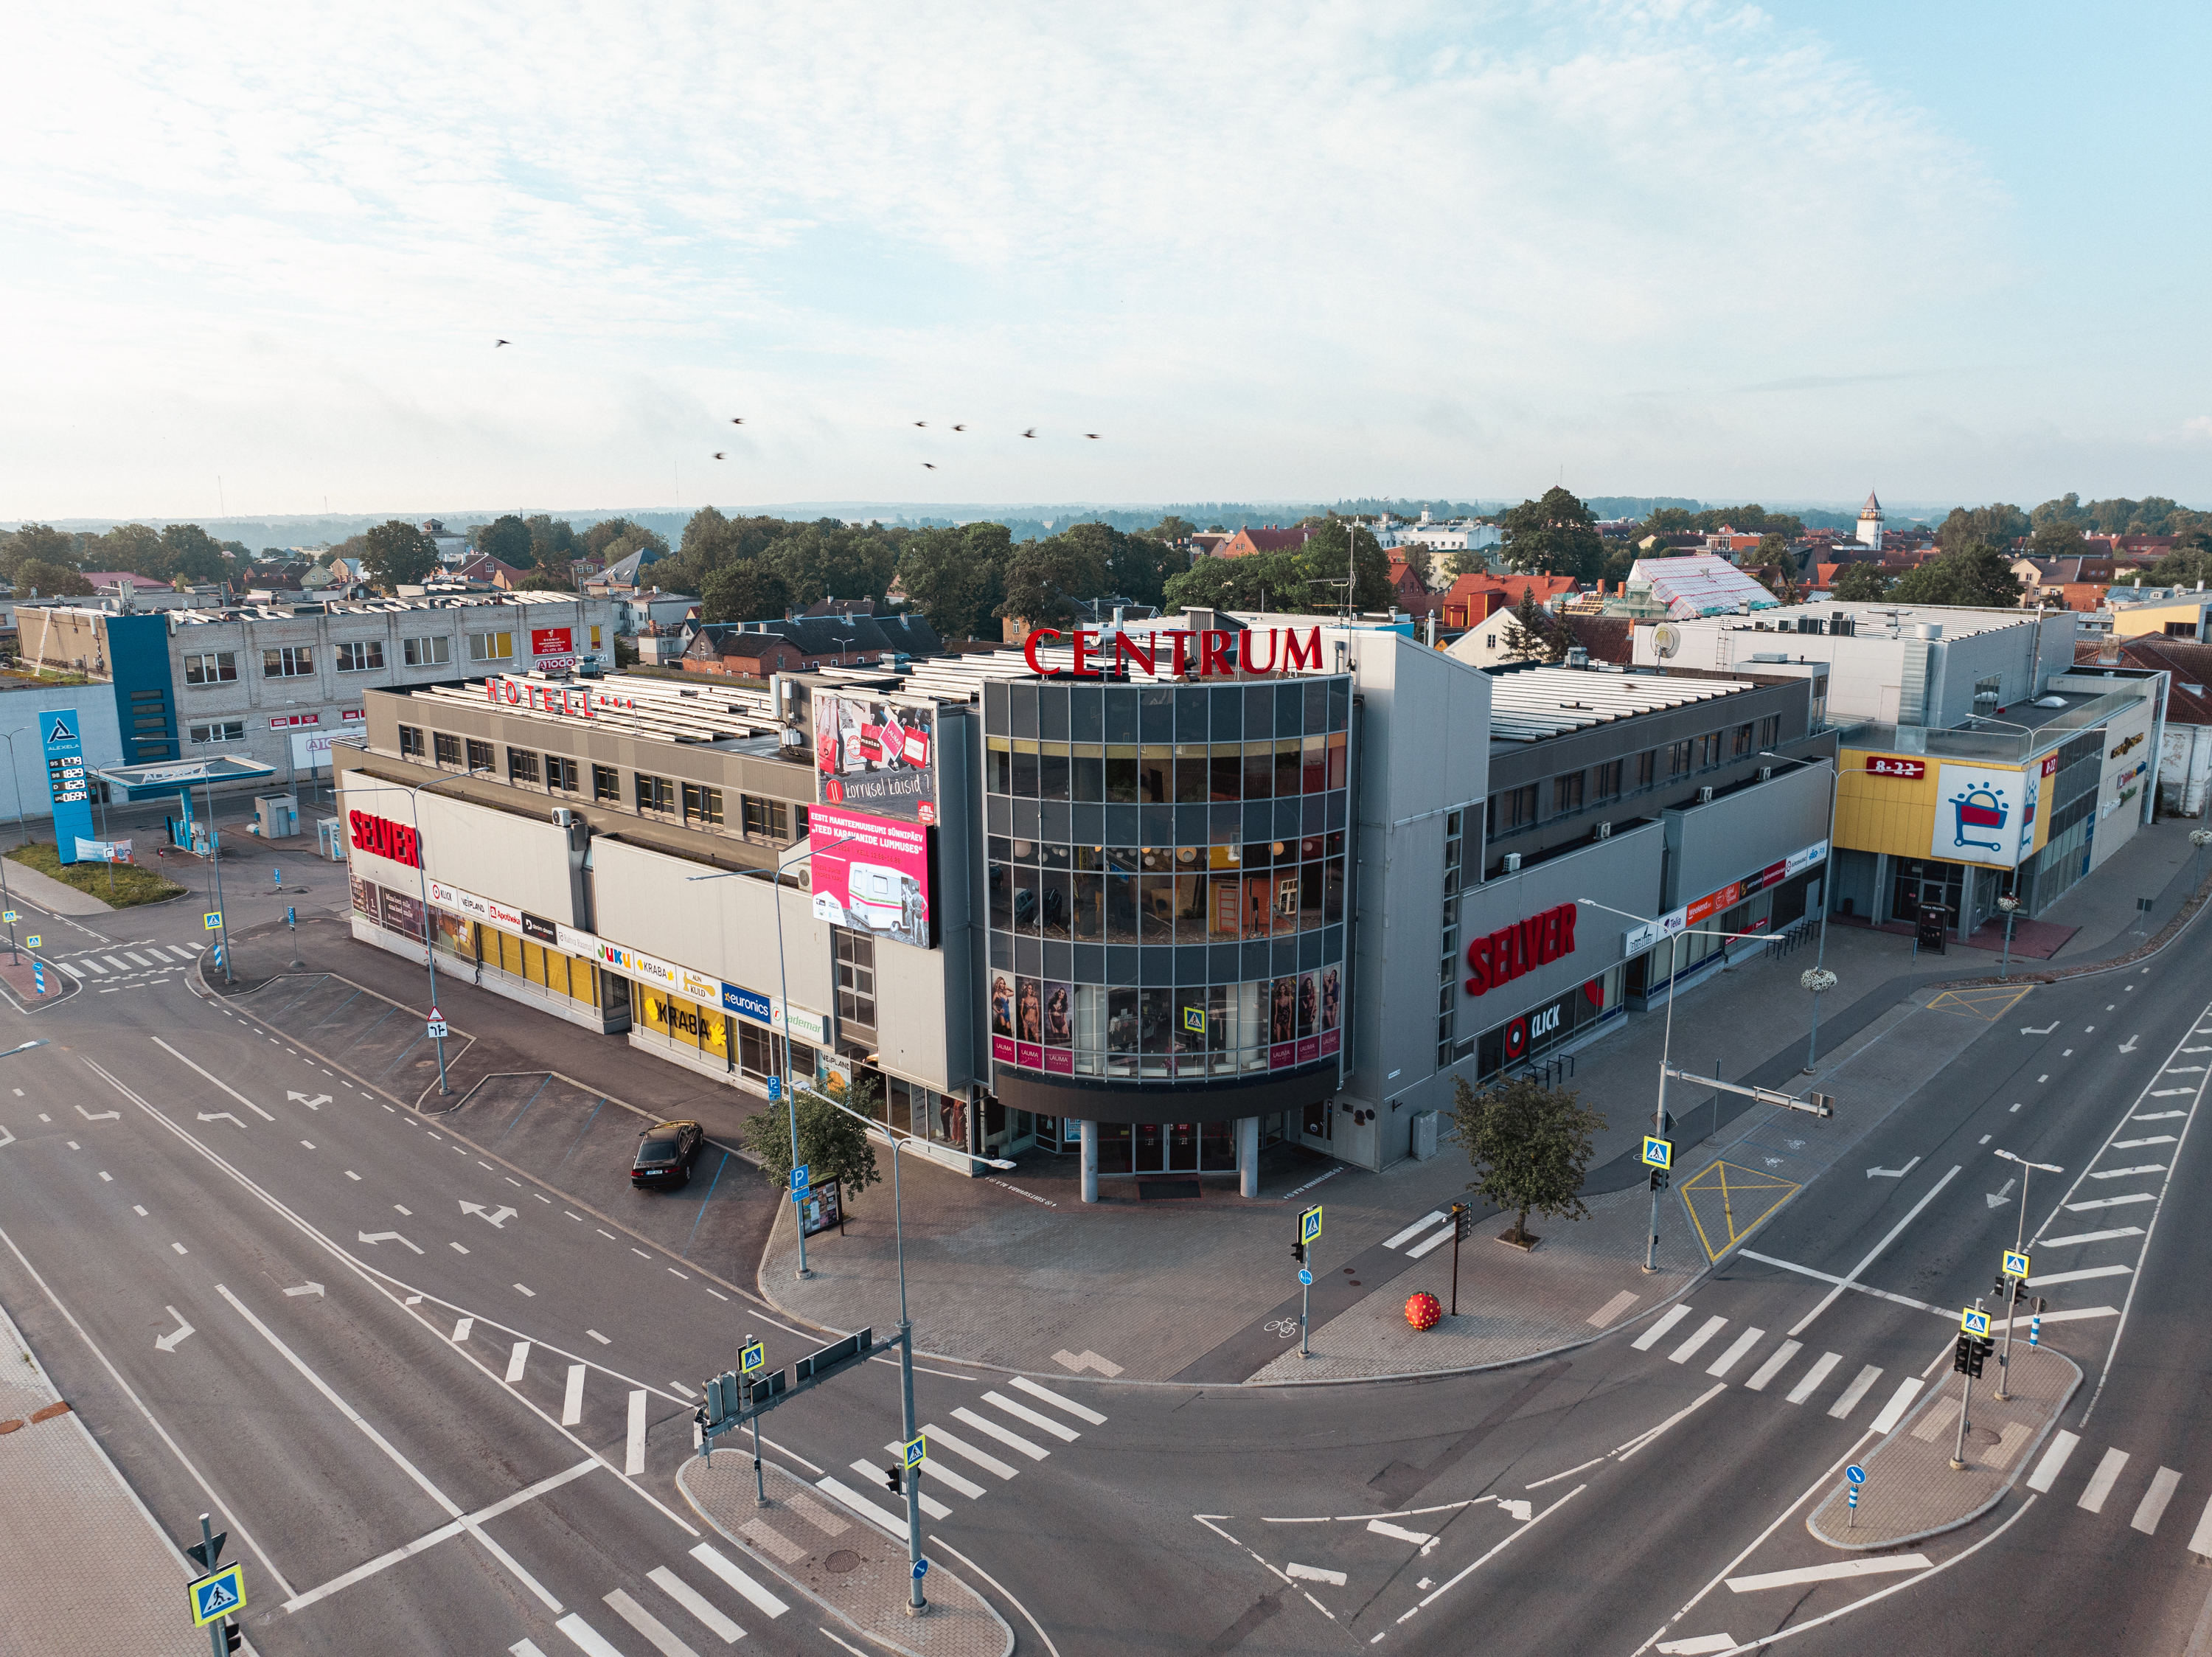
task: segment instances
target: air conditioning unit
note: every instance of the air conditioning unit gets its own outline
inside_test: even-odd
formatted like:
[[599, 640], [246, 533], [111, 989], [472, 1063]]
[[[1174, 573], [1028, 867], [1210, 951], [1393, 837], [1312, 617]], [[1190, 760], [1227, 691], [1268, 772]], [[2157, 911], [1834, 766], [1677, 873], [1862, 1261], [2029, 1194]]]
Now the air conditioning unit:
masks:
[[551, 809], [551, 820], [553, 824], [565, 829], [572, 825], [577, 819], [576, 813], [572, 807], [557, 807]]
[[1714, 798], [1715, 789], [1711, 785], [1701, 787], [1698, 791], [1698, 804], [1710, 804]]
[[1505, 855], [1504, 860], [1504, 872], [1508, 874], [1516, 874], [1521, 870], [1522, 855], [1519, 853], [1510, 853]]
[[1613, 825], [1609, 822], [1603, 822], [1595, 826], [1595, 838], [1599, 840], [1609, 839], [1613, 830]]

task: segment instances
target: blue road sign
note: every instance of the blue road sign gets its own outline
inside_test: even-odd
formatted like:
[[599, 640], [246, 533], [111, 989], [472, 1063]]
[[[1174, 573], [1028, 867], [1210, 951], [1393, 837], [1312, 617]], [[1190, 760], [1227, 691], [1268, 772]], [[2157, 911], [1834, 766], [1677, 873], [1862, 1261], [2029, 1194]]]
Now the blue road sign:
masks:
[[912, 1569], [912, 1577], [918, 1581], [926, 1575], [929, 1568], [929, 1563], [926, 1557], [918, 1559], [914, 1563]]
[[1845, 1470], [1845, 1476], [1851, 1484], [1855, 1486], [1865, 1483], [1866, 1474], [1863, 1466], [1855, 1464], [1848, 1466]]
[[1302, 1286], [1310, 1287], [1314, 1280], [1313, 1274], [1310, 1269], [1301, 1268], [1297, 1275]]
[[211, 930], [217, 930], [221, 929], [222, 917], [219, 911], [210, 911], [204, 914], [203, 919], [204, 929]]
[[1962, 1309], [1960, 1325], [1962, 1332], [1978, 1337], [1987, 1337], [1990, 1333], [1991, 1318], [1988, 1312], [1972, 1307]]
[[1659, 1136], [1647, 1135], [1643, 1136], [1641, 1160], [1645, 1166], [1660, 1170], [1670, 1170], [1674, 1147], [1672, 1142]]
[[2039, 1313], [2032, 1316], [2029, 1335], [2029, 1343], [2032, 1347], [2039, 1346], [2039, 1334], [2041, 1314]]
[[288, 925], [296, 925], [295, 906], [287, 906], [286, 919]]
[[793, 1167], [791, 1181], [791, 1188], [794, 1197], [803, 1197], [808, 1192], [811, 1184], [811, 1165], [800, 1164]]
[[1316, 1205], [1301, 1213], [1300, 1221], [1300, 1240], [1302, 1243], [1311, 1244], [1322, 1235], [1323, 1210], [1322, 1205]]
[[906, 1468], [912, 1469], [921, 1465], [927, 1459], [926, 1435], [921, 1435], [902, 1446], [902, 1462]]
[[767, 1081], [768, 1096], [770, 1102], [779, 1102], [782, 1096], [782, 1083], [780, 1076], [770, 1076]]
[[755, 1342], [740, 1349], [740, 1372], [748, 1377], [764, 1366], [764, 1344]]
[[1855, 1510], [1858, 1503], [1859, 1491], [1857, 1486], [1854, 1485], [1848, 1491], [1848, 1504], [1849, 1508]]
[[244, 1609], [246, 1602], [242, 1583], [241, 1566], [234, 1563], [187, 1585], [193, 1624], [198, 1628]]
[[27, 935], [25, 940], [25, 947], [29, 948], [35, 949], [40, 947], [43, 940], [40, 935], [33, 934]]
[[271, 868], [272, 885], [281, 887], [282, 874], [281, 868]]
[[35, 994], [42, 996], [46, 993], [46, 977], [43, 964], [33, 961], [33, 971]]

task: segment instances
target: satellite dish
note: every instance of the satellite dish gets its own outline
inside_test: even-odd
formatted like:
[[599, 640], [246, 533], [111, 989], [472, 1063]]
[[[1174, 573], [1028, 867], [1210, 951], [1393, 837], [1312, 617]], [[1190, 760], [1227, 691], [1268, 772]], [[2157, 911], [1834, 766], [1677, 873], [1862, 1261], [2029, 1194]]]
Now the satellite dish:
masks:
[[1681, 636], [1678, 628], [1670, 623], [1660, 623], [1654, 628], [1653, 646], [1656, 655], [1662, 661], [1673, 658], [1680, 650], [1681, 644]]

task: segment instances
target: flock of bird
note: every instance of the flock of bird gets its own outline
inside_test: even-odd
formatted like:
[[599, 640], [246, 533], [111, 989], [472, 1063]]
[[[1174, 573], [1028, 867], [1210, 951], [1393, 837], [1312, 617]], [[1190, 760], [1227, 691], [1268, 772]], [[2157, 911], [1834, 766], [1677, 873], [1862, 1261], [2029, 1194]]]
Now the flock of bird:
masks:
[[[1025, 439], [1035, 439], [1037, 436], [1036, 429], [1033, 427], [1025, 429], [1019, 435]], [[954, 424], [949, 428], [953, 433], [964, 433], [969, 429], [965, 423]], [[495, 349], [509, 345], [514, 342], [500, 337], [495, 340]], [[1082, 434], [1087, 440], [1099, 441], [1103, 435], [1094, 431]], [[712, 458], [719, 461], [727, 459], [727, 451], [714, 451]], [[741, 426], [746, 423], [744, 417], [731, 417], [731, 424]], [[927, 421], [917, 420], [911, 423], [916, 429], [927, 429]], [[939, 469], [935, 463], [924, 461], [921, 463], [925, 469], [934, 470]]]

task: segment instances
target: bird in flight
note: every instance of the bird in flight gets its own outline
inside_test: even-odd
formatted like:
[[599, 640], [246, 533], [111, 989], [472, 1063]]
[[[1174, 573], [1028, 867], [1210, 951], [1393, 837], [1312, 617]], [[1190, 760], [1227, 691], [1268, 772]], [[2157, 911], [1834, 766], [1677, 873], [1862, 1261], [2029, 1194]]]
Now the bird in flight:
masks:
[[1085, 433], [1086, 439], [1096, 440], [1100, 439], [1101, 434], [1095, 433]]
[[741, 417], [732, 417], [730, 423], [736, 425], [741, 425], [744, 423], [744, 419]]
[[917, 428], [926, 428], [927, 422], [918, 420], [912, 423]]
[[933, 463], [922, 462], [926, 469], [930, 469], [933, 470], [937, 468]]
[[495, 349], [505, 346], [512, 343], [508, 340], [504, 338], [497, 338], [495, 341]]
[[714, 452], [714, 458], [718, 460], [726, 459], [726, 452]]
[[951, 429], [957, 432], [965, 432], [966, 427], [964, 423], [957, 424]]
[[1036, 435], [1036, 429], [1032, 428], [1024, 430], [1021, 435], [1024, 438], [1035, 438]]

